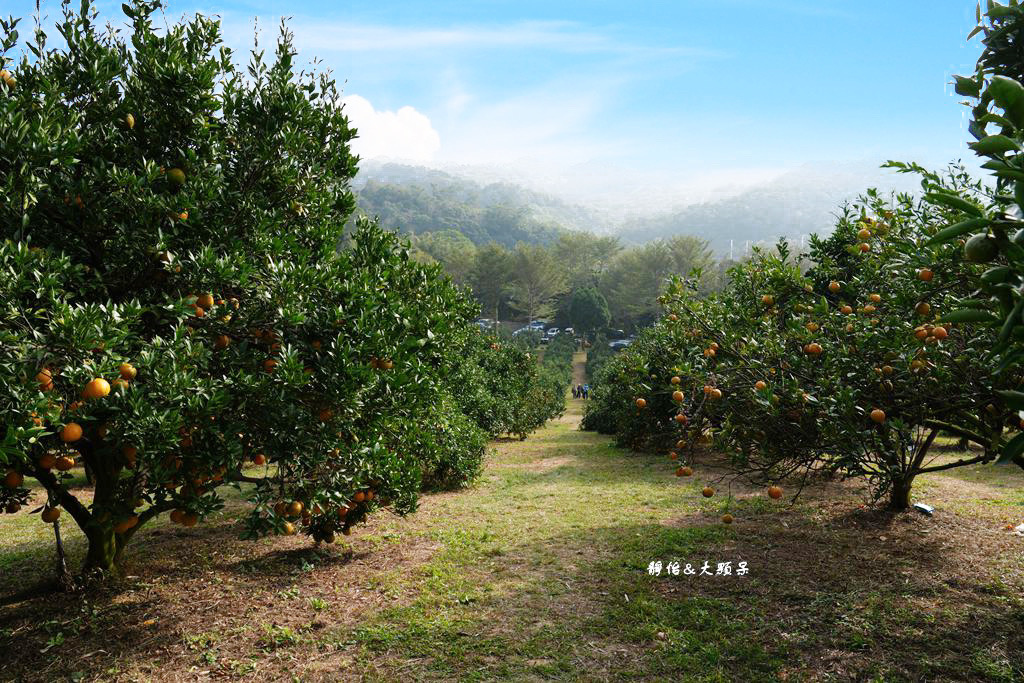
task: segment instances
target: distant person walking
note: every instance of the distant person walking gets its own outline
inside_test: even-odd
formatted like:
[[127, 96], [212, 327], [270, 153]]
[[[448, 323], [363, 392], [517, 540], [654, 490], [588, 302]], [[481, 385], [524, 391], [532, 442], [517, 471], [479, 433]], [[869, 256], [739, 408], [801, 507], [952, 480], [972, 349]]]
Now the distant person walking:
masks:
[[577, 384], [574, 390], [576, 395], [576, 398], [583, 398], [583, 387], [581, 384]]
[[579, 398], [578, 385], [574, 385], [573, 387], [572, 385], [572, 394], [574, 399], [578, 399]]
[[589, 384], [584, 384], [582, 388], [583, 396], [584, 401], [588, 398], [589, 390]]

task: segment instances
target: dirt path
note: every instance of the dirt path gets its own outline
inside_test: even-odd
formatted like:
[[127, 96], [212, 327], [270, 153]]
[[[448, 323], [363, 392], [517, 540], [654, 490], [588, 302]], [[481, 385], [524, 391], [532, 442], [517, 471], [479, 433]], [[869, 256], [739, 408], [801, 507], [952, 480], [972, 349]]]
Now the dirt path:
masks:
[[[316, 549], [300, 537], [281, 537], [252, 542], [237, 540], [236, 507], [194, 529], [163, 527], [143, 532], [125, 583], [109, 593], [38, 598], [0, 608], [0, 651], [7, 653], [0, 681], [368, 680], [373, 681], [868, 680], [1017, 680], [1024, 667], [1022, 545], [1000, 529], [1024, 507], [1024, 476], [1003, 488], [986, 479], [990, 470], [968, 468], [953, 476], [931, 478], [921, 485], [942, 515], [887, 518], [859, 511], [859, 492], [830, 482], [807, 489], [796, 506], [770, 503], [760, 490], [735, 485], [706, 500], [699, 489], [722, 474], [712, 454], [703, 455], [694, 478], [677, 478], [663, 454], [634, 454], [611, 447], [608, 437], [577, 430], [585, 402], [569, 398], [565, 415], [524, 440], [497, 441], [480, 479], [467, 490], [423, 496], [419, 512], [402, 519], [381, 513], [338, 545]], [[687, 565], [748, 562], [749, 576], [649, 575], [654, 561]], [[574, 379], [582, 384], [584, 354], [574, 355]], [[719, 522], [725, 510], [737, 516], [731, 527]], [[984, 500], [964, 500], [964, 485]], [[0, 571], [0, 593], [12, 592]]]

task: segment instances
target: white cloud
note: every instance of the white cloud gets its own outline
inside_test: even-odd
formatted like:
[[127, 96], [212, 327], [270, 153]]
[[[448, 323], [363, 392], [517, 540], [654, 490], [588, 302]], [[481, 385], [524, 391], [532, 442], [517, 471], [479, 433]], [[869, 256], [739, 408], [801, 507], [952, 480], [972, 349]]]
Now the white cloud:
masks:
[[405, 106], [395, 111], [377, 111], [366, 98], [357, 95], [348, 95], [342, 99], [344, 110], [350, 121], [357, 130], [358, 137], [352, 142], [352, 150], [363, 158], [388, 158], [424, 162], [430, 161], [441, 146], [440, 137], [427, 116], [410, 106]]

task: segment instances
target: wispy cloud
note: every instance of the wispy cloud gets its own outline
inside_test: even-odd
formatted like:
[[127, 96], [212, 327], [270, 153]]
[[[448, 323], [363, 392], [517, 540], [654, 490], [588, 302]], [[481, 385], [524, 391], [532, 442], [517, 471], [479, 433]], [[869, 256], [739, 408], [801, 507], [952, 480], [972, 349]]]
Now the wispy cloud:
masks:
[[[528, 21], [499, 24], [434, 27], [417, 27], [316, 20], [297, 15], [287, 23], [295, 33], [298, 46], [319, 53], [328, 52], [353, 53], [427, 52], [434, 51], [531, 49], [580, 54], [603, 54], [615, 56], [684, 57], [702, 57], [717, 56], [717, 52], [701, 47], [678, 45], [649, 45], [620, 40], [611, 35], [611, 29], [594, 28], [570, 21]], [[243, 35], [251, 35], [252, 19], [238, 16], [223, 16], [226, 29]], [[276, 30], [278, 18], [260, 18], [259, 25]]]

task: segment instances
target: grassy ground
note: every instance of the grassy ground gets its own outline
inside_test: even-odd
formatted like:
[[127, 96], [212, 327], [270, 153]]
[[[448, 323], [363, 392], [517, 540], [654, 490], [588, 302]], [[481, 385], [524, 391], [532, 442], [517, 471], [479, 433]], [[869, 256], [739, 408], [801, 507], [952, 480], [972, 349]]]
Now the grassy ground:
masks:
[[[570, 401], [569, 414], [524, 441], [497, 442], [483, 477], [470, 490], [426, 496], [417, 515], [404, 519], [382, 515], [339, 545], [318, 549], [295, 537], [239, 542], [232, 521], [242, 503], [232, 503], [220, 517], [194, 529], [157, 527], [141, 532], [127, 576], [115, 590], [85, 596], [49, 595], [8, 600], [0, 610], [0, 680], [387, 680], [653, 680], [662, 681], [861, 680], [1024, 681], [1024, 540], [1004, 528], [1024, 521], [1024, 477], [1017, 469], [964, 468], [928, 476], [915, 487], [916, 497], [937, 506], [934, 518], [914, 513], [892, 516], [863, 507], [863, 493], [851, 485], [820, 481], [805, 489], [797, 502], [775, 502], [736, 481], [708, 500], [698, 490], [724, 473], [709, 452], [691, 479], [677, 479], [665, 458], [614, 450], [605, 437], [577, 431], [581, 401]], [[15, 595], [49, 569], [53, 544], [43, 524], [23, 514], [0, 517], [0, 595]], [[649, 575], [650, 562], [693, 564], [699, 575]], [[732, 562], [730, 576], [699, 576], [702, 563]], [[719, 522], [726, 509], [737, 518], [731, 527]], [[739, 562], [747, 562], [748, 575], [736, 576]]]

